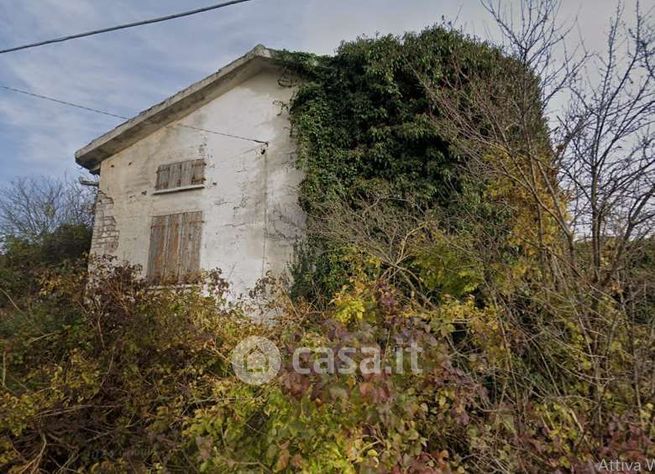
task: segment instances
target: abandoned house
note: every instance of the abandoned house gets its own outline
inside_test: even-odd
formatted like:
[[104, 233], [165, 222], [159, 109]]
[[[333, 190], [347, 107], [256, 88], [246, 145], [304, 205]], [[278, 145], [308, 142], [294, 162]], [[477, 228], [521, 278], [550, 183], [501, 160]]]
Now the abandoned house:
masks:
[[294, 145], [290, 136], [289, 121], [284, 106], [291, 98], [293, 89], [274, 59], [274, 52], [260, 45], [215, 73], [127, 121], [76, 152], [76, 162], [100, 177], [91, 253], [97, 256], [114, 256], [117, 261], [140, 265], [145, 275], [154, 284], [190, 283], [199, 271], [220, 268], [232, 287], [233, 294], [244, 293], [269, 271], [278, 274], [285, 271], [292, 256], [294, 243], [302, 233], [304, 217], [298, 203], [297, 188], [303, 174], [294, 167]]

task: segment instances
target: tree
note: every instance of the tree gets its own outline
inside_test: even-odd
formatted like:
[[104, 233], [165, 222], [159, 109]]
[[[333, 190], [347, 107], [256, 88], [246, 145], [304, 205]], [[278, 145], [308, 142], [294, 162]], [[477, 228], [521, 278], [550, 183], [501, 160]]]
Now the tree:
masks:
[[40, 239], [63, 225], [80, 225], [91, 227], [93, 218], [93, 204], [95, 197], [95, 192], [91, 188], [83, 186], [70, 178], [40, 177], [24, 177], [15, 179], [8, 185], [0, 189], [0, 237], [4, 240], [11, 237], [33, 241]]
[[[634, 311], [643, 295], [644, 274], [629, 270], [637, 262], [645, 262], [655, 223], [655, 78], [652, 67], [655, 56], [653, 25], [647, 25], [648, 15], [637, 4], [634, 21], [630, 23], [620, 3], [611, 21], [605, 53], [587, 53], [582, 45], [572, 49], [567, 47], [568, 33], [573, 25], [562, 25], [558, 18], [560, 0], [529, 0], [521, 3], [518, 19], [502, 0], [482, 0], [503, 35], [503, 50], [514, 63], [498, 64], [483, 74], [460, 63], [455, 55], [450, 67], [458, 73], [442, 81], [418, 73], [434, 105], [433, 123], [467, 159], [472, 174], [489, 184], [489, 193], [498, 195], [512, 209], [520, 202], [532, 210], [532, 215], [515, 234], [524, 251], [538, 253], [541, 264], [532, 274], [528, 312], [496, 288], [489, 288], [492, 298], [504, 306], [508, 318], [530, 315], [532, 325], [525, 329], [535, 334], [532, 342], [552, 376], [554, 397], [566, 376], [588, 381], [589, 418], [597, 430], [614, 414], [607, 401], [610, 384], [624, 381], [632, 386], [635, 407], [654, 400], [649, 347], [654, 346], [653, 331], [640, 324], [653, 318]], [[554, 347], [572, 347], [567, 340], [570, 330], [579, 335], [581, 368], [563, 368]], [[618, 336], [623, 330], [633, 342], [627, 355]], [[514, 400], [525, 399], [515, 378]], [[524, 68], [532, 72], [528, 75], [516, 73]], [[649, 421], [640, 426], [647, 432]], [[617, 364], [623, 357], [630, 362]]]
[[[458, 63], [460, 87], [438, 88], [424, 80], [439, 112], [434, 121], [472, 161], [471, 165], [504, 178], [531, 197], [537, 216], [541, 251], [553, 251], [544, 246], [546, 220], [554, 222], [567, 243], [567, 264], [576, 274], [587, 273], [600, 291], [606, 290], [638, 244], [652, 233], [655, 215], [655, 79], [651, 67], [655, 53], [652, 36], [647, 35], [646, 15], [637, 7], [635, 25], [628, 25], [622, 7], [618, 7], [610, 24], [606, 53], [570, 55], [565, 45], [569, 29], [558, 24], [559, 0], [531, 0], [521, 3], [520, 21], [514, 21], [502, 2], [484, 1], [484, 5], [498, 24], [505, 40], [504, 50], [516, 61], [516, 65], [531, 70], [533, 77], [517, 74], [513, 84], [476, 76], [475, 71], [465, 71]], [[576, 242], [588, 240], [590, 252], [581, 252]], [[504, 77], [508, 72], [504, 66], [491, 72]], [[489, 160], [489, 154], [503, 155], [504, 160]], [[542, 113], [549, 115], [549, 125], [541, 122]], [[558, 107], [555, 101], [563, 101], [564, 105]]]

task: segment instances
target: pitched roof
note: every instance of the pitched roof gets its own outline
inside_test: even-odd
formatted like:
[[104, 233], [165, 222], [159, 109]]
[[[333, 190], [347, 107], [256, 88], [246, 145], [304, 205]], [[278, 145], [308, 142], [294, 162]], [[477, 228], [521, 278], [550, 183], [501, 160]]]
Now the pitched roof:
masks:
[[98, 172], [100, 163], [105, 159], [130, 146], [148, 135], [180, 118], [224, 93], [243, 81], [253, 76], [266, 67], [274, 64], [273, 58], [275, 54], [275, 50], [268, 49], [262, 45], [258, 45], [243, 56], [220, 69], [216, 72], [130, 119], [86, 145], [75, 153], [75, 158], [77, 163], [93, 172]]

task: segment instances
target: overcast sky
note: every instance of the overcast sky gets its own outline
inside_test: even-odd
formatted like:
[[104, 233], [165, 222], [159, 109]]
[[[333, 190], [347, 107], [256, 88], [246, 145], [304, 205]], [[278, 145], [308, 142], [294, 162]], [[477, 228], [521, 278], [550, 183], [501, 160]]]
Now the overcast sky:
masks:
[[[418, 31], [440, 21], [442, 17], [481, 37], [495, 34], [478, 0], [253, 0], [247, 3], [187, 18], [29, 50], [0, 55], [0, 83], [127, 116], [132, 116], [218, 69], [260, 43], [269, 47], [331, 54], [341, 41], [365, 35]], [[119, 120], [0, 90], [0, 185], [17, 176], [44, 174], [76, 176], [82, 172], [74, 163], [74, 151], [118, 124]], [[57, 0], [0, 0], [0, 48], [172, 13], [217, 3], [218, 0]], [[615, 0], [564, 0], [564, 17], [580, 19], [580, 33], [591, 47], [602, 47], [602, 37], [615, 6]]]

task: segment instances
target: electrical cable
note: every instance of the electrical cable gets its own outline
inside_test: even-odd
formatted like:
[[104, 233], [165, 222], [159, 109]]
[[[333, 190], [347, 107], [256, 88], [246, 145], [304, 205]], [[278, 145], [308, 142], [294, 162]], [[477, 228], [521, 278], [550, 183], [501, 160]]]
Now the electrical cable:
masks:
[[[102, 110], [81, 105], [68, 101], [24, 90], [19, 89], [2, 84], [0, 84], [0, 88], [5, 90], [56, 103], [62, 105], [71, 107], [107, 116], [124, 120], [130, 120], [130, 118]], [[267, 145], [267, 141], [251, 138], [229, 133], [216, 131], [193, 126], [184, 124], [171, 124], [163, 126], [170, 127], [181, 127], [208, 133], [257, 143]]]
[[196, 9], [189, 11], [164, 16], [135, 22], [105, 28], [56, 38], [19, 46], [4, 49], [0, 50], [0, 54], [33, 48], [56, 43], [60, 43], [72, 40], [116, 31], [146, 25], [167, 21], [198, 14], [222, 8], [233, 5], [247, 2], [252, 0], [232, 0], [226, 2]]

